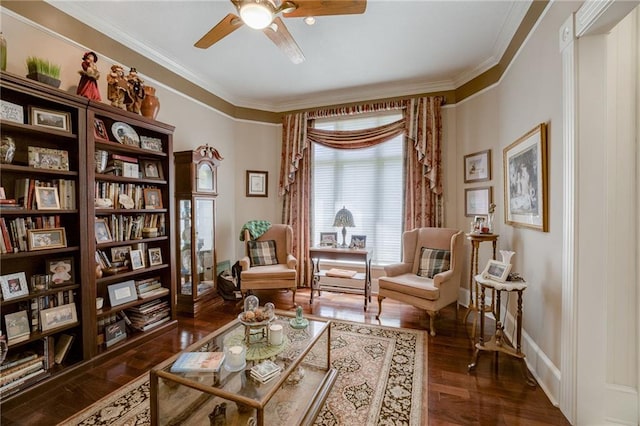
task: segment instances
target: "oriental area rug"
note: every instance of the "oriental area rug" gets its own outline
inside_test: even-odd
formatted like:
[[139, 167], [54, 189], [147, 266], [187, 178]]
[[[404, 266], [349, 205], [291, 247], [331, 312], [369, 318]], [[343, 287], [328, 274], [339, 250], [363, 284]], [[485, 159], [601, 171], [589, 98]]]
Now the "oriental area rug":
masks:
[[[426, 358], [425, 344], [427, 337], [424, 331], [379, 326], [332, 320], [331, 341], [331, 364], [338, 372], [337, 378], [316, 420], [315, 425], [416, 425], [425, 424], [426, 420], [421, 418], [421, 413], [428, 411], [423, 405], [423, 393], [427, 391]], [[129, 426], [150, 425], [149, 400], [149, 375], [145, 374], [60, 424], [65, 425], [108, 425]], [[280, 424], [287, 424], [286, 405], [278, 411]]]

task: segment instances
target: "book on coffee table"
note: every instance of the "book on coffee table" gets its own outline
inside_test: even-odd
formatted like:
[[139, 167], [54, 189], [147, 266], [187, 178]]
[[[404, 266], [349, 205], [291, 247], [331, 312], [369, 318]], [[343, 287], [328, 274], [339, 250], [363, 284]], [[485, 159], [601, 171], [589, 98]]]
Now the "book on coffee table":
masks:
[[267, 382], [281, 373], [282, 369], [281, 367], [270, 360], [266, 360], [258, 364], [251, 368], [251, 376], [258, 381], [262, 383], [266, 383]]
[[172, 366], [170, 371], [175, 373], [194, 372], [215, 372], [219, 371], [225, 356], [224, 352], [186, 352], [181, 354]]

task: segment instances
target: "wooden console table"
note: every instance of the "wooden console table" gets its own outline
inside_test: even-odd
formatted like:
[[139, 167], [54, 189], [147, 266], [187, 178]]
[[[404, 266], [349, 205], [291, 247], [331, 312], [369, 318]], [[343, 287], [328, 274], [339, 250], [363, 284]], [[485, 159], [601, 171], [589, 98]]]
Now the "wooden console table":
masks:
[[[475, 281], [479, 284], [481, 289], [480, 302], [480, 312], [484, 312], [485, 289], [490, 289], [496, 293], [495, 310], [494, 314], [495, 318], [495, 333], [488, 343], [484, 341], [484, 315], [480, 315], [480, 328], [479, 341], [475, 346], [475, 351], [471, 362], [468, 366], [468, 370], [471, 371], [476, 367], [480, 351], [489, 351], [498, 353], [501, 352], [519, 359], [521, 362], [522, 371], [526, 381], [529, 386], [536, 386], [536, 383], [529, 371], [524, 360], [525, 356], [521, 351], [522, 325], [522, 299], [523, 293], [527, 286], [526, 282], [522, 281], [509, 281], [502, 283], [488, 279], [483, 278], [481, 274], [475, 275]], [[516, 336], [516, 342], [515, 349], [504, 337], [504, 325], [501, 321], [501, 291], [513, 292], [517, 292]]]
[[[477, 321], [480, 308], [479, 299], [478, 284], [474, 281], [474, 277], [479, 273], [478, 267], [479, 247], [482, 242], [490, 241], [493, 245], [493, 259], [496, 260], [496, 254], [498, 234], [467, 233], [466, 237], [471, 243], [472, 250], [471, 251], [469, 275], [470, 273], [469, 284], [470, 300], [468, 309], [464, 316], [463, 323], [466, 324], [468, 316], [472, 311], [474, 315], [472, 329], [472, 340], [475, 340], [475, 335], [478, 321]], [[494, 306], [483, 308], [482, 312], [492, 312]]]
[[[369, 249], [331, 248], [333, 247], [313, 247], [309, 249], [309, 254], [312, 264], [313, 278], [312, 276], [311, 289], [310, 304], [313, 304], [314, 292], [317, 291], [319, 297], [321, 294], [321, 290], [349, 293], [364, 294], [364, 310], [367, 310], [368, 303], [371, 303], [371, 260], [373, 251]], [[363, 284], [363, 289], [331, 285], [320, 285], [320, 278], [325, 275], [326, 271], [321, 271], [319, 266], [320, 260], [334, 260], [364, 262], [365, 268], [365, 274], [359, 273], [350, 279], [362, 280]], [[338, 279], [347, 279], [345, 278], [335, 278]]]

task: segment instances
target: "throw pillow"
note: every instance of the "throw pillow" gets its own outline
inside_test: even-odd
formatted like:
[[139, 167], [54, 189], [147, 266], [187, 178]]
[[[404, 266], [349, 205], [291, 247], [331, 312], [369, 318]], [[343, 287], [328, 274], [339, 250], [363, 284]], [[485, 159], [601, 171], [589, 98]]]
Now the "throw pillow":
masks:
[[450, 269], [450, 250], [436, 249], [422, 247], [421, 250], [420, 263], [417, 275], [429, 278], [433, 278], [437, 274]]
[[249, 246], [249, 254], [251, 266], [262, 266], [278, 264], [276, 252], [276, 245], [274, 240], [258, 241], [252, 241], [254, 240], [248, 242]]

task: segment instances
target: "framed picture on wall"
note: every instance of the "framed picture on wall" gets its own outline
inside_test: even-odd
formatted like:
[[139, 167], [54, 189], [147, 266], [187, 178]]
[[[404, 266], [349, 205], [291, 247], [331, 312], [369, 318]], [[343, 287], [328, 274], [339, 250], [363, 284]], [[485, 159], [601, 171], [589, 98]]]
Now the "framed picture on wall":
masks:
[[481, 187], [477, 188], [469, 188], [465, 189], [465, 216], [470, 217], [477, 215], [487, 215], [489, 212], [489, 205], [493, 202], [492, 193], [492, 187]]
[[246, 197], [268, 197], [268, 171], [262, 171], [246, 170]]
[[505, 222], [510, 225], [536, 229], [544, 232], [548, 232], [548, 204], [547, 193], [548, 177], [547, 152], [546, 123], [541, 123], [503, 150], [505, 209]]
[[487, 181], [491, 179], [491, 150], [489, 149], [464, 156], [464, 182], [469, 183]]

